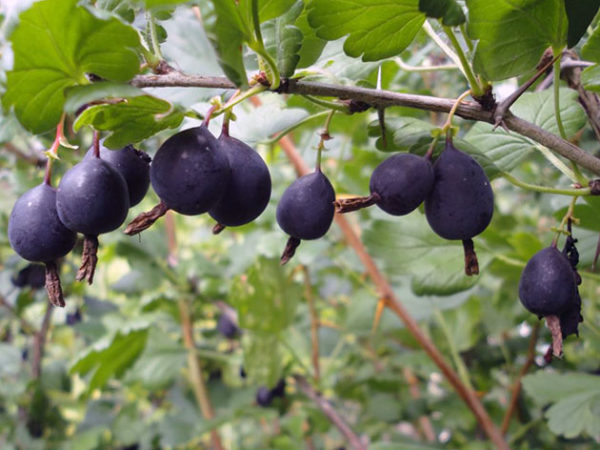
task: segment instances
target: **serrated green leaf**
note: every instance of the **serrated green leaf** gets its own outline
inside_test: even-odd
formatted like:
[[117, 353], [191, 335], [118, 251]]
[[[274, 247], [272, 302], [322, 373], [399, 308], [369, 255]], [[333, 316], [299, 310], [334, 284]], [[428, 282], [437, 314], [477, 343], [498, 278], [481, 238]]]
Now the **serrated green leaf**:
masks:
[[[388, 147], [384, 149], [381, 138], [377, 140], [377, 149], [384, 151], [402, 151], [409, 152], [417, 147], [425, 145], [432, 141], [431, 131], [436, 127], [428, 122], [412, 117], [393, 117], [385, 120], [387, 134], [388, 134]], [[369, 124], [369, 135], [373, 137], [380, 136], [381, 132], [379, 121], [375, 120]]]
[[308, 13], [305, 7], [302, 12], [294, 24], [301, 30], [303, 36], [301, 48], [299, 52], [300, 59], [297, 65], [298, 68], [305, 68], [315, 63], [321, 54], [327, 42], [327, 41], [319, 38], [316, 34], [315, 30], [309, 25], [308, 18]]
[[565, 7], [569, 23], [568, 25], [567, 44], [569, 48], [574, 47], [584, 35], [588, 27], [591, 23], [600, 8], [600, 0], [587, 0], [583, 1], [579, 0], [565, 0]]
[[45, 0], [36, 3], [20, 16], [21, 21], [11, 38], [14, 54], [14, 67], [7, 75], [7, 89], [2, 102], [6, 108], [13, 106], [18, 119], [26, 128], [35, 133], [41, 133], [56, 126], [61, 116], [64, 103], [64, 90], [69, 87], [88, 83], [84, 74], [90, 73], [112, 81], [129, 81], [139, 70], [139, 61], [136, 51], [140, 44], [137, 32], [117, 19], [101, 20], [82, 7], [77, 6], [77, 0]]
[[[539, 144], [521, 135], [507, 132], [500, 128], [494, 130], [492, 125], [480, 122], [473, 126], [465, 136], [465, 139], [493, 161], [496, 166], [503, 172], [510, 172], [520, 164]], [[517, 116], [533, 123], [552, 133], [559, 134], [554, 111], [554, 100], [552, 91], [543, 91], [535, 93], [524, 93], [510, 110]], [[586, 115], [577, 100], [577, 92], [561, 87], [559, 97], [561, 116], [567, 137], [572, 136], [586, 124]]]
[[261, 332], [274, 333], [281, 331], [292, 322], [298, 302], [301, 296], [301, 287], [289, 280], [286, 273], [277, 260], [261, 257], [254, 265], [247, 270], [245, 275], [235, 278], [231, 287], [230, 300], [238, 311], [239, 323], [242, 328]]
[[373, 61], [397, 55], [409, 45], [424, 23], [425, 16], [419, 9], [419, 0], [366, 0], [360, 1], [334, 0], [313, 0], [308, 7], [308, 19], [311, 26], [316, 29], [317, 36], [327, 40], [334, 40], [348, 35], [344, 45], [344, 52], [351, 57], [362, 57], [363, 61]]
[[98, 82], [93, 84], [82, 86], [77, 86], [69, 88], [65, 91], [66, 99], [64, 109], [68, 114], [73, 114], [82, 106], [90, 103], [108, 99], [118, 99], [145, 95], [144, 91], [128, 84], [109, 82]]
[[523, 384], [524, 390], [539, 403], [544, 404], [552, 403], [551, 407], [546, 411], [545, 415], [548, 419], [548, 425], [553, 432], [571, 438], [584, 434], [596, 437], [600, 432], [600, 377], [581, 373], [566, 373], [562, 374], [539, 371], [537, 373], [524, 377]]
[[296, 2], [296, 0], [259, 0], [259, 17], [261, 23], [265, 22], [280, 16], [289, 11]]
[[75, 131], [86, 125], [90, 125], [97, 130], [111, 132], [104, 142], [104, 145], [109, 148], [121, 148], [127, 145], [139, 142], [165, 129], [179, 126], [184, 117], [182, 112], [173, 108], [170, 102], [147, 95], [135, 96], [120, 103], [114, 104], [106, 104], [89, 107], [78, 117], [73, 126]]
[[295, 7], [286, 14], [271, 21], [267, 22], [263, 25], [263, 36], [267, 51], [274, 56], [279, 72], [282, 77], [287, 77], [292, 76], [300, 58], [298, 53], [302, 45], [303, 37], [302, 32], [293, 24], [302, 10], [302, 3], [297, 3]]
[[[469, 289], [478, 281], [478, 277], [468, 277], [464, 274], [463, 249], [461, 242], [444, 240], [435, 234], [429, 227], [424, 216], [416, 211], [406, 216], [402, 217], [402, 221], [394, 220], [376, 220], [364, 233], [364, 241], [371, 254], [382, 261], [387, 273], [394, 277], [401, 277], [410, 274], [411, 289], [418, 295], [449, 295]], [[484, 267], [490, 260], [485, 253], [478, 252], [480, 268]]]
[[443, 24], [447, 26], [456, 26], [460, 25], [466, 21], [466, 18], [459, 4], [454, 0], [419, 0], [419, 9], [429, 17], [441, 19]]
[[76, 373], [83, 375], [93, 372], [88, 389], [90, 392], [95, 389], [103, 387], [111, 377], [115, 377], [120, 378], [133, 364], [144, 349], [148, 333], [148, 328], [143, 328], [119, 332], [117, 332], [112, 339], [100, 341], [91, 348], [88, 352], [78, 359], [71, 369], [71, 373]]
[[503, 0], [491, 2], [487, 0], [467, 0], [469, 15], [468, 33], [470, 37], [478, 42], [474, 58], [474, 69], [490, 80], [500, 80], [522, 74], [535, 68], [545, 50], [550, 46], [559, 49], [565, 45], [568, 23], [563, 0]]
[[247, 333], [242, 340], [242, 346], [244, 354], [244, 369], [251, 380], [258, 385], [273, 387], [281, 376], [282, 368], [282, 360], [279, 346], [280, 346], [277, 334], [254, 333]]
[[243, 87], [247, 87], [247, 77], [243, 60], [242, 47], [245, 40], [248, 40], [251, 35], [247, 23], [245, 23], [234, 0], [212, 0], [213, 8], [212, 13], [204, 17], [204, 22], [207, 35], [213, 46], [218, 56], [219, 63], [225, 74], [236, 86]]

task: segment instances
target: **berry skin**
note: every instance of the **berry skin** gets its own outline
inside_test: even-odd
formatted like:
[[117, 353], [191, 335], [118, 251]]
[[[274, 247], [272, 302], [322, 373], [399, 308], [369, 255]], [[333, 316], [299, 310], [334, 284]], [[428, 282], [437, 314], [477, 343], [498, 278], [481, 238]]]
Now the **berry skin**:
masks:
[[231, 319], [227, 313], [223, 313], [219, 318], [217, 324], [217, 330], [224, 336], [229, 339], [235, 338], [240, 331], [236, 323]]
[[108, 163], [99, 158], [84, 159], [65, 173], [59, 184], [56, 203], [59, 216], [62, 222], [70, 229], [90, 236], [94, 236], [112, 231], [120, 226], [126, 218], [129, 207], [129, 197], [127, 185], [121, 174]]
[[41, 184], [24, 193], [16, 202], [10, 215], [8, 227], [8, 235], [11, 246], [22, 258], [34, 262], [52, 262], [66, 255], [74, 247], [76, 239], [76, 233], [68, 229], [61, 221], [57, 213], [56, 202], [57, 194], [55, 189], [46, 184]]
[[285, 191], [277, 207], [276, 215], [277, 221], [282, 230], [294, 238], [304, 240], [318, 239], [326, 234], [333, 220], [335, 195], [334, 189], [328, 179], [319, 169], [312, 173], [303, 176], [294, 181]]
[[263, 407], [268, 407], [271, 403], [273, 400], [273, 395], [272, 391], [268, 388], [264, 386], [261, 386], [257, 391], [256, 396], [256, 400], [257, 404]]
[[577, 299], [577, 288], [576, 279], [571, 265], [565, 255], [554, 247], [548, 247], [539, 251], [530, 259], [522, 273], [519, 284], [519, 295], [521, 302], [526, 309], [540, 317], [545, 316], [559, 315], [573, 306]]
[[39, 289], [45, 286], [45, 269], [43, 265], [37, 264], [28, 264], [27, 266], [20, 270], [16, 276], [11, 278], [12, 284], [16, 287], [22, 288], [28, 286], [33, 289]]
[[187, 215], [196, 215], [206, 212], [214, 206], [224, 194], [230, 179], [231, 171], [226, 153], [221, 149], [216, 138], [209, 131], [204, 125], [182, 131], [171, 137], [162, 144], [154, 157], [150, 171], [150, 177], [153, 188], [168, 208]]
[[268, 168], [258, 153], [241, 141], [222, 133], [218, 140], [220, 147], [227, 156], [231, 170], [231, 177], [223, 196], [208, 212], [219, 224], [227, 226], [239, 226], [250, 222], [259, 216], [265, 209], [269, 201], [271, 193], [271, 180]]
[[[141, 202], [148, 190], [150, 182], [150, 165], [151, 159], [146, 153], [136, 149], [133, 146], [129, 145], [119, 150], [110, 150], [103, 146], [100, 146], [100, 158], [113, 166], [121, 175], [125, 179], [128, 188], [130, 207], [134, 206]], [[93, 147], [85, 155], [86, 159], [94, 158]]]
[[494, 197], [489, 181], [482, 168], [472, 157], [456, 149], [451, 142], [447, 142], [446, 147], [434, 164], [434, 183], [433, 188], [425, 200], [425, 211], [428, 222], [435, 233], [448, 240], [467, 240], [481, 233], [489, 224], [493, 215]]
[[422, 203], [433, 187], [434, 178], [432, 166], [427, 159], [408, 153], [392, 155], [376, 167], [370, 178], [370, 193], [379, 197], [376, 202], [377, 206], [390, 215], [404, 215], [410, 213]]

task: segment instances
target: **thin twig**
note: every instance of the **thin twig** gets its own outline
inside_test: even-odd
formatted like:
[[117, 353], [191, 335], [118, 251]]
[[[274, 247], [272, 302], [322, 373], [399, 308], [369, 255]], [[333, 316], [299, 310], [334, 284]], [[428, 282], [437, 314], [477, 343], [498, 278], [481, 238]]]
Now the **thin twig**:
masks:
[[522, 379], [526, 374], [534, 362], [535, 356], [535, 349], [539, 334], [540, 326], [538, 322], [533, 328], [529, 342], [528, 349], [527, 358], [512, 386], [511, 390], [512, 392], [511, 398], [502, 423], [501, 428], [502, 433], [506, 434], [512, 417], [516, 407], [522, 386]]
[[[404, 106], [423, 110], [439, 112], [449, 112], [456, 100], [452, 99], [403, 93], [353, 86], [347, 86], [316, 82], [311, 82], [294, 79], [283, 80], [280, 88], [275, 92], [284, 93], [330, 97], [335, 97], [375, 108], [395, 106]], [[551, 149], [562, 156], [595, 173], [600, 175], [600, 159], [593, 156], [571, 143], [547, 131], [536, 125], [507, 112], [504, 119], [504, 123], [507, 128], [533, 140]], [[225, 77], [208, 77], [193, 75], [189, 75], [176, 71], [161, 75], [141, 75], [134, 78], [132, 84], [139, 87], [200, 87], [230, 89], [238, 88]], [[484, 110], [477, 102], [462, 102], [455, 114], [465, 119], [485, 122], [493, 124], [494, 120], [493, 112]]]
[[42, 360], [52, 315], [54, 309], [53, 305], [48, 302], [46, 304], [46, 309], [40, 329], [34, 336], [33, 350], [32, 367], [33, 376], [36, 380], [40, 378], [42, 370]]
[[299, 375], [294, 376], [294, 377], [300, 390], [316, 404], [319, 408], [328, 418], [346, 439], [351, 447], [358, 450], [366, 450], [367, 446], [363, 444], [359, 437], [333, 407], [330, 402], [324, 398], [308, 383], [306, 379]]
[[309, 307], [311, 323], [311, 335], [312, 357], [312, 362], [314, 374], [314, 379], [316, 384], [319, 385], [320, 381], [320, 372], [319, 357], [320, 353], [319, 348], [319, 326], [320, 322], [318, 313], [315, 307], [315, 302], [309, 272], [307, 266], [301, 265], [304, 278], [305, 296]]
[[[403, 374], [409, 385], [409, 391], [412, 397], [416, 400], [421, 399], [421, 394], [418, 385], [419, 381], [412, 371], [406, 366], [403, 370]], [[435, 431], [431, 422], [428, 416], [424, 415], [419, 417], [419, 425], [425, 437], [428, 442], [435, 442], [436, 438]]]

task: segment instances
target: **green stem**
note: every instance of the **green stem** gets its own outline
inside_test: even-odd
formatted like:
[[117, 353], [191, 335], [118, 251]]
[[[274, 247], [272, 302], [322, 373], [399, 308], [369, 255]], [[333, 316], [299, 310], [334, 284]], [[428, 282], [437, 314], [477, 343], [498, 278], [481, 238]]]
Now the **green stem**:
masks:
[[472, 391], [474, 391], [467, 369], [456, 347], [446, 321], [439, 309], [436, 308], [434, 314], [446, 339], [451, 355], [459, 375], [464, 385], [465, 385]]
[[415, 66], [405, 63], [400, 57], [396, 57], [394, 60], [403, 71], [410, 72], [430, 72], [443, 71], [458, 70], [460, 66], [452, 64], [448, 64], [429, 66]]
[[326, 100], [315, 97], [311, 95], [303, 95], [304, 98], [318, 105], [331, 110], [336, 110], [346, 114], [350, 114], [349, 108], [347, 104], [331, 101]]
[[280, 76], [277, 64], [265, 48], [260, 27], [259, 8], [259, 0], [251, 0], [252, 14], [252, 19], [255, 36], [253, 42], [249, 42], [248, 44], [257, 54], [260, 60], [265, 63], [269, 68], [265, 71], [269, 80], [271, 89], [274, 90], [278, 88], [280, 84]]
[[272, 145], [278, 141], [284, 136], [293, 131], [297, 128], [313, 120], [314, 119], [322, 117], [329, 114], [331, 111], [321, 111], [321, 112], [310, 115], [306, 117], [298, 122], [283, 130], [274, 137], [264, 141], [261, 141], [261, 144], [268, 145]]
[[263, 43], [261, 31], [260, 27], [259, 8], [259, 0], [251, 0], [252, 14], [252, 18], [255, 36], [257, 42]]
[[460, 45], [456, 36], [451, 28], [447, 26], [442, 26], [445, 32], [449, 38], [460, 61], [465, 75], [469, 83], [472, 92], [475, 97], [479, 97], [483, 95], [484, 92], [477, 79], [465, 54]]
[[151, 44], [154, 57], [159, 60], [159, 61], [163, 59], [159, 43], [156, 25], [155, 20], [151, 13], [147, 11], [147, 20], [149, 25], [150, 33]]
[[230, 111], [233, 107], [247, 99], [255, 95], [268, 89], [265, 85], [257, 84], [239, 95], [238, 95], [233, 98], [227, 103], [213, 112], [211, 117], [213, 118], [227, 111]]
[[560, 58], [557, 58], [554, 63], [554, 77], [553, 81], [554, 89], [554, 102], [555, 116], [560, 136], [566, 140], [567, 136], [564, 128], [560, 112], [559, 90], [560, 84]]
[[281, 337], [280, 337], [279, 341], [290, 353], [291, 354], [293, 359], [302, 367], [306, 374], [310, 374], [311, 373], [311, 369], [304, 363], [300, 357], [296, 352], [293, 346], [289, 344], [285, 338]]
[[321, 134], [321, 138], [318, 145], [317, 152], [317, 159], [316, 166], [317, 170], [320, 170], [321, 164], [322, 154], [322, 150], [325, 148], [324, 141], [330, 138], [329, 134], [329, 130], [332, 118], [336, 111], [334, 108], [329, 113], [326, 119], [323, 132]]
[[562, 219], [555, 236], [551, 245], [556, 248], [560, 235], [565, 232], [565, 227], [569, 219], [573, 217], [574, 208], [578, 197], [573, 197], [566, 213]]
[[528, 183], [519, 180], [506, 172], [501, 175], [508, 181], [516, 186], [520, 187], [524, 189], [537, 192], [555, 194], [573, 196], [585, 196], [590, 195], [590, 188], [574, 189], [564, 189], [541, 186]]
[[514, 433], [508, 441], [508, 446], [513, 447], [516, 442], [526, 435], [529, 430], [543, 421], [543, 418], [540, 417], [535, 419], [524, 425]]
[[470, 54], [472, 54], [474, 50], [474, 47], [472, 42], [469, 38], [467, 32], [465, 24], [464, 23], [460, 25], [460, 30], [468, 49]]

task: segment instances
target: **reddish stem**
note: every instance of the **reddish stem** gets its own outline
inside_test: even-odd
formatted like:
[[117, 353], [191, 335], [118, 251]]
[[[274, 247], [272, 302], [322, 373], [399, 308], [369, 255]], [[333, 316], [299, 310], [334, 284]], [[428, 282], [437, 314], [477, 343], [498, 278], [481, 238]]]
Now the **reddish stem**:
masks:
[[99, 131], [95, 130], [93, 134], [93, 154], [96, 158], [100, 158], [100, 135]]

